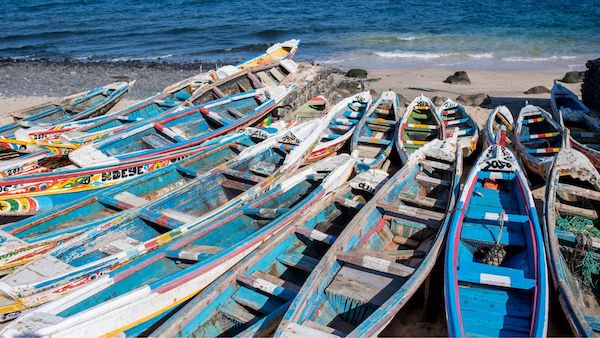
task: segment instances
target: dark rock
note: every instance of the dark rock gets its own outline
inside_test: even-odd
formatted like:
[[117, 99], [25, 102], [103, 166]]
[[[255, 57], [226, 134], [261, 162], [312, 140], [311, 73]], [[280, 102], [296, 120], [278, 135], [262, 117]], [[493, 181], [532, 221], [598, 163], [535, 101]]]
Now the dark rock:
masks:
[[600, 112], [600, 58], [593, 60], [589, 60], [586, 64], [587, 68], [581, 88], [582, 99], [585, 105], [589, 108]]
[[533, 87], [524, 92], [524, 94], [535, 94], [550, 93], [551, 91], [547, 88], [544, 86], [536, 86], [534, 87]]
[[475, 94], [464, 94], [457, 97], [456, 100], [468, 106], [478, 106], [482, 105], [487, 104], [491, 101], [490, 97], [487, 94], [483, 93], [479, 93]]
[[570, 71], [565, 74], [561, 81], [565, 83], [575, 83], [582, 82], [584, 77], [585, 72], [583, 71]]
[[361, 78], [366, 78], [367, 76], [367, 71], [363, 69], [351, 69], [346, 73], [346, 77]]
[[443, 81], [444, 83], [457, 84], [471, 84], [471, 82], [466, 72], [464, 71], [457, 71], [452, 75], [448, 77]]
[[433, 101], [434, 105], [439, 107], [439, 106], [443, 105], [448, 98], [447, 97], [439, 96], [434, 96], [432, 99], [432, 103]]

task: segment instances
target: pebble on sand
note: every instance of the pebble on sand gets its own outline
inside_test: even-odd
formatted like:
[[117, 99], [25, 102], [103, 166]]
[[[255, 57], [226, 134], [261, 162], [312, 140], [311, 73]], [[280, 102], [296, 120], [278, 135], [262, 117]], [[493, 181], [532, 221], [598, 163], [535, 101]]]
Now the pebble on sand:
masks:
[[584, 77], [585, 72], [583, 71], [569, 71], [571, 72], [567, 72], [561, 80], [561, 82], [568, 83], [575, 83], [582, 82]]

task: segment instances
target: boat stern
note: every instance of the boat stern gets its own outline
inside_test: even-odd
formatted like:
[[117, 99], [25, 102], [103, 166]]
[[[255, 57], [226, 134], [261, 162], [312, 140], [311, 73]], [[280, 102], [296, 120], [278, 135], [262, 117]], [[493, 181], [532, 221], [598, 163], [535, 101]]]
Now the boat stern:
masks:
[[0, 322], [4, 322], [9, 321], [18, 317], [25, 308], [24, 304], [20, 299], [0, 290]]

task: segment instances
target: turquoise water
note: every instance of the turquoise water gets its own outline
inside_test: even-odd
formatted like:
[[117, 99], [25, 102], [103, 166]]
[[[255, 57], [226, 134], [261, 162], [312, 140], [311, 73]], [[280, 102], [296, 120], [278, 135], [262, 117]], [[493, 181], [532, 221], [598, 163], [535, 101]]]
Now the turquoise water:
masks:
[[488, 67], [555, 66], [580, 68], [587, 59], [600, 56], [600, 0], [567, 1], [563, 0], [482, 2], [470, 0], [460, 0], [428, 2], [415, 0], [395, 1], [359, 1], [353, 0], [333, 2], [311, 0], [290, 2], [264, 0], [259, 2], [206, 0], [202, 1], [84, 1], [62, 0], [50, 1], [6, 0], [0, 3], [0, 57], [33, 59], [128, 60], [204, 61], [208, 62], [241, 60], [262, 51], [271, 43], [292, 38], [303, 39], [298, 58], [349, 65], [366, 63], [372, 66], [449, 65], [467, 63]]

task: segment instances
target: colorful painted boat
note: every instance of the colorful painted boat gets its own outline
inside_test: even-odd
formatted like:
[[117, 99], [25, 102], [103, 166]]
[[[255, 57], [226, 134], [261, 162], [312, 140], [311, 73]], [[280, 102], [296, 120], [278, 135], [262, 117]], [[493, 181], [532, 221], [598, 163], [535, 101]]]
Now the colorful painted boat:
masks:
[[365, 198], [356, 191], [345, 185], [306, 210], [301, 218], [266, 242], [224, 274], [180, 309], [155, 331], [150, 335], [169, 337], [178, 336], [182, 337], [197, 336], [205, 337], [228, 336], [258, 336], [263, 337], [272, 335], [289, 305], [309, 275], [345, 227], [365, 203]]
[[24, 220], [5, 225], [0, 228], [0, 276], [10, 272], [16, 267], [25, 264], [65, 243], [91, 228], [120, 216], [124, 212], [151, 202], [190, 182], [203, 173], [233, 159], [243, 150], [261, 141], [244, 134], [237, 134], [212, 147], [208, 147], [196, 154], [175, 164], [154, 170], [144, 175], [138, 175], [126, 182], [107, 189], [95, 190], [87, 196], [61, 205]]
[[451, 210], [458, 195], [462, 164], [462, 151], [457, 146], [457, 136], [444, 140], [435, 140], [414, 152], [404, 167], [393, 176], [360, 211], [338, 238], [326, 255], [315, 268], [292, 302], [274, 336], [288, 336], [313, 337], [322, 336], [376, 337], [398, 313], [429, 275], [442, 249]]
[[555, 155], [560, 151], [564, 144], [564, 137], [561, 124], [556, 120], [547, 112], [538, 106], [531, 105], [527, 105], [521, 109], [517, 119], [515, 131], [514, 142], [515, 147], [526, 167], [533, 172], [543, 177], [547, 175]]
[[58, 243], [51, 252], [39, 254], [34, 260], [4, 277], [0, 283], [0, 290], [4, 292], [3, 299], [13, 301], [5, 308], [12, 309], [16, 306], [27, 308], [39, 305], [61, 296], [122, 265], [193, 231], [209, 221], [233, 212], [235, 208], [270, 189], [274, 180], [290, 174], [302, 163], [318, 140], [321, 121], [313, 121], [277, 135], [255, 146], [243, 150], [239, 156], [201, 175], [154, 202], [142, 205], [140, 197], [129, 193], [113, 197], [99, 196], [100, 208], [124, 209], [128, 206], [138, 206], [91, 227], [87, 231], [65, 243]]
[[570, 129], [571, 137], [571, 144], [573, 148], [581, 152], [589, 158], [596, 168], [600, 168], [600, 116], [596, 115], [592, 115], [590, 111], [577, 96], [577, 95], [565, 87], [555, 81], [551, 93], [551, 104], [553, 113], [556, 120], [559, 120], [560, 111], [562, 113], [565, 126]]
[[402, 163], [406, 163], [411, 155], [418, 149], [432, 140], [437, 139], [444, 139], [446, 133], [444, 124], [433, 103], [428, 97], [421, 95], [413, 100], [409, 105], [401, 120], [396, 137], [396, 147], [401, 159]]
[[[94, 192], [122, 183], [145, 174], [181, 161], [206, 150], [212, 143], [174, 152], [131, 161], [116, 165], [99, 166], [87, 168], [65, 169], [54, 172], [28, 175], [7, 178], [0, 180], [0, 216], [29, 216], [53, 209]], [[228, 140], [224, 138], [214, 142], [223, 142]]]
[[70, 153], [69, 158], [73, 163], [81, 167], [87, 167], [97, 165], [113, 165], [136, 158], [141, 158], [176, 151], [200, 144], [210, 139], [259, 122], [285, 98], [289, 93], [295, 89], [295, 84], [288, 88], [284, 86], [278, 86], [266, 87], [230, 96], [182, 110], [175, 111], [144, 125], [126, 131], [103, 140], [86, 145]]
[[225, 217], [197, 226], [195, 231], [128, 264], [106, 274], [95, 281], [64, 297], [32, 311], [7, 326], [1, 334], [6, 337], [21, 335], [66, 336], [110, 336], [120, 333], [131, 336], [142, 334], [179, 305], [192, 297], [270, 238], [290, 225], [310, 205], [317, 202], [344, 183], [351, 172], [354, 162], [348, 154], [324, 160], [274, 185], [269, 192], [262, 194]]
[[[510, 145], [514, 129], [514, 120], [511, 111], [505, 106], [498, 106], [492, 110], [486, 122], [486, 127], [484, 141], [484, 150], [500, 141], [495, 139], [497, 136], [501, 136], [505, 137], [506, 145]], [[503, 129], [505, 133], [500, 133], [501, 129]]]
[[262, 54], [237, 65], [235, 66], [242, 70], [258, 66], [266, 65], [283, 60], [288, 59], [292, 59], [296, 52], [300, 43], [300, 39], [291, 39], [277, 44], [275, 44], [270, 47]]
[[600, 336], [600, 301], [598, 297], [599, 291], [597, 268], [600, 264], [600, 175], [586, 156], [575, 149], [563, 148], [556, 156], [547, 180], [545, 200], [544, 220], [545, 226], [545, 242], [550, 268], [558, 295], [559, 302], [572, 329], [574, 336], [585, 336], [589, 337]]
[[517, 160], [511, 151], [499, 145], [492, 145], [482, 153], [466, 179], [452, 219], [447, 240], [445, 264], [445, 302], [449, 336], [456, 337], [478, 336], [543, 337], [547, 334], [549, 289], [542, 235], [536, 209], [527, 179]]
[[463, 150], [463, 156], [468, 157], [476, 151], [479, 140], [479, 128], [477, 124], [469, 114], [464, 106], [448, 98], [440, 108], [438, 113], [442, 118], [446, 131], [446, 137], [451, 136], [453, 128], [458, 127], [459, 129], [459, 140], [460, 146]]
[[336, 153], [352, 135], [356, 126], [364, 114], [369, 108], [372, 102], [372, 98], [369, 92], [362, 92], [346, 98], [330, 108], [325, 118], [329, 122], [329, 126], [323, 133], [320, 143], [316, 146], [311, 155], [309, 161], [313, 161], [321, 159]]
[[369, 109], [363, 116], [360, 121], [356, 126], [356, 130], [352, 137], [350, 148], [352, 152], [358, 151], [357, 169], [360, 171], [382, 168], [386, 170], [390, 163], [384, 163], [392, 152], [395, 138], [396, 126], [401, 117], [399, 98], [394, 91], [384, 91], [380, 95], [373, 103]]
[[15, 131], [23, 127], [31, 127], [37, 125], [49, 125], [57, 123], [71, 122], [91, 118], [105, 114], [127, 93], [130, 87], [134, 82], [117, 82], [104, 86], [100, 87], [84, 92], [65, 97], [56, 101], [25, 109], [26, 110], [10, 113], [15, 120], [15, 122], [0, 126], [0, 143], [0, 147], [6, 148], [19, 151], [26, 148], [27, 143], [21, 142], [15, 139]]
[[291, 59], [266, 65], [242, 70], [233, 66], [224, 66], [208, 74], [201, 74], [196, 77], [194, 82], [185, 81], [178, 86], [170, 86], [167, 91], [145, 100], [119, 112], [91, 120], [69, 125], [60, 125], [44, 129], [39, 128], [33, 131], [27, 130], [20, 130], [16, 132], [17, 138], [38, 143], [33, 149], [41, 147], [49, 150], [56, 154], [65, 154], [90, 142], [97, 141], [133, 128], [150, 123], [171, 112], [247, 91], [265, 87], [269, 85], [277, 85], [286, 79], [288, 75], [296, 71], [297, 66]]
[[[295, 65], [291, 60], [298, 47], [299, 41], [294, 39], [273, 45], [263, 54], [234, 66], [226, 66], [196, 75], [166, 87], [163, 91], [155, 95], [118, 112], [113, 113], [103, 118], [90, 119], [74, 123], [62, 124], [47, 128], [37, 128], [30, 130], [20, 130], [17, 134], [17, 139], [31, 143], [41, 143], [48, 149], [57, 154], [65, 154], [86, 143], [103, 138], [147, 118], [155, 117], [161, 114], [176, 108], [205, 86], [233, 75], [249, 68], [256, 68], [252, 73], [268, 73], [257, 75], [258, 77], [273, 78], [268, 69], [275, 67], [273, 72], [284, 77], [289, 68], [295, 71]], [[226, 89], [222, 87], [225, 93], [234, 88]], [[282, 64], [278, 64], [281, 60], [286, 60]], [[37, 147], [31, 145], [32, 150]]]

